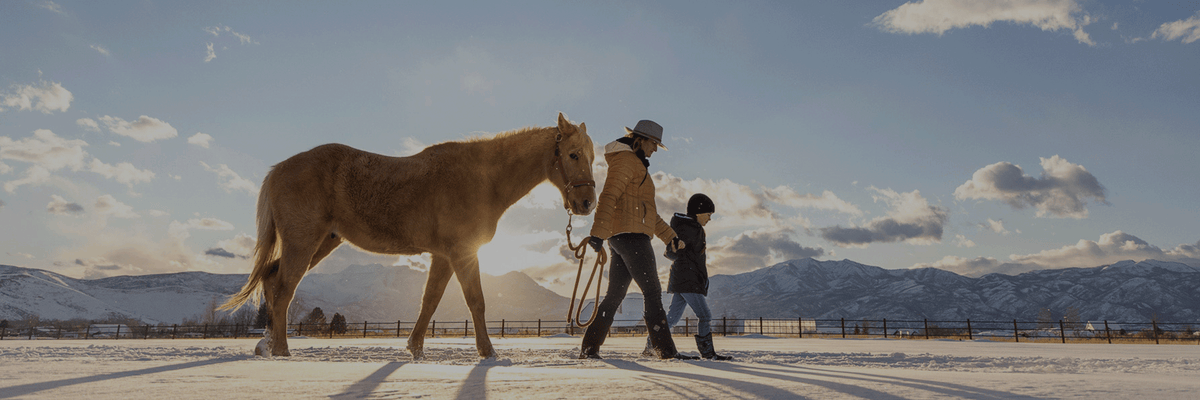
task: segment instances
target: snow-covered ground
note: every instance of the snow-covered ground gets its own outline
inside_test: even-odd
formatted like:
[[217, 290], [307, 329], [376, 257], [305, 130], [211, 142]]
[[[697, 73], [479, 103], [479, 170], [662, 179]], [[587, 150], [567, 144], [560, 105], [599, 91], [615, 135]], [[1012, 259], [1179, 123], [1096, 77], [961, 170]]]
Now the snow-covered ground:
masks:
[[[537, 338], [492, 338], [501, 356], [490, 360], [477, 359], [472, 338], [427, 339], [425, 360], [415, 362], [404, 349], [405, 339], [333, 339], [293, 338], [291, 358], [257, 358], [250, 355], [255, 339], [173, 340], [0, 340], [0, 398], [266, 398], [377, 398], [468, 399], [649, 398], [831, 399], [1022, 398], [1195, 398], [1200, 391], [1200, 345], [1014, 343], [983, 341], [868, 339], [779, 339], [757, 336], [714, 338], [719, 352], [734, 356], [736, 361], [663, 361], [640, 356], [645, 337], [610, 337], [601, 351], [604, 360], [576, 360], [580, 338], [565, 336]], [[694, 341], [676, 336], [680, 349], [695, 355]]]

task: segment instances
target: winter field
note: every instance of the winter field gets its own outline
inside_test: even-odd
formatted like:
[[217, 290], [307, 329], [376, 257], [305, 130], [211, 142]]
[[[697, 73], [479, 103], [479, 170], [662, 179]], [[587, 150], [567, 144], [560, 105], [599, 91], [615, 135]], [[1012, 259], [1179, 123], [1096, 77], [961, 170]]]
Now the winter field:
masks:
[[[714, 338], [719, 353], [735, 356], [735, 361], [663, 361], [639, 356], [645, 337], [610, 337], [601, 351], [604, 360], [576, 360], [580, 337], [561, 336], [493, 339], [500, 357], [482, 361], [475, 356], [473, 338], [427, 339], [425, 360], [415, 362], [404, 348], [405, 339], [339, 339], [291, 338], [291, 358], [258, 358], [251, 355], [256, 339], [164, 340], [0, 340], [0, 398], [320, 398], [471, 399], [648, 398], [814, 399], [1063, 398], [1094, 399], [1125, 398], [1195, 398], [1200, 391], [1200, 345], [1014, 343], [989, 341], [865, 339], [779, 339], [755, 335]], [[695, 355], [692, 339], [676, 336], [680, 350]]]

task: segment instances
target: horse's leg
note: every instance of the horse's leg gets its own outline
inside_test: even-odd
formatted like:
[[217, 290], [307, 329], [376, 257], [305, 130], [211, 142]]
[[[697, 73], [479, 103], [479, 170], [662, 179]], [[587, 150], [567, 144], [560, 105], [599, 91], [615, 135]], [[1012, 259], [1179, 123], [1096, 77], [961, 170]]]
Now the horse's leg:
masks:
[[343, 243], [343, 239], [335, 234], [331, 234], [325, 238], [315, 252], [307, 269], [310, 270], [316, 267], [318, 263], [326, 257], [339, 246]]
[[481, 357], [488, 358], [494, 358], [496, 354], [488, 336], [485, 315], [485, 301], [482, 290], [478, 260], [477, 255], [473, 254], [468, 257], [460, 258], [453, 263], [454, 270], [463, 292], [466, 303], [471, 313], [475, 328], [477, 349]]
[[290, 356], [287, 339], [288, 310], [293, 299], [296, 289], [307, 270], [319, 243], [317, 240], [305, 240], [281, 235], [282, 252], [277, 272], [264, 284], [265, 293], [271, 309], [271, 335], [267, 342], [273, 356]]
[[424, 359], [423, 348], [424, 336], [426, 328], [441, 299], [449, 280], [453, 274], [453, 270], [448, 259], [443, 256], [433, 255], [426, 285], [422, 299], [420, 314], [409, 337], [407, 348], [415, 359]]

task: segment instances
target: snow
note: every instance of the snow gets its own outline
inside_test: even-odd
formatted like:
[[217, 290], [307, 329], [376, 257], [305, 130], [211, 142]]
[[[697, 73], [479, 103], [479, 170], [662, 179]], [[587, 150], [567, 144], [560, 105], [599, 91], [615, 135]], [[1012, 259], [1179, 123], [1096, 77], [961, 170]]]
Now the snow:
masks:
[[[736, 361], [665, 361], [640, 356], [645, 336], [609, 337], [600, 353], [604, 360], [576, 360], [580, 338], [560, 335], [538, 338], [492, 338], [500, 356], [482, 361], [476, 355], [473, 338], [427, 338], [426, 359], [415, 362], [404, 348], [406, 338], [368, 339], [290, 338], [291, 357], [262, 358], [250, 355], [258, 339], [162, 340], [0, 340], [0, 398], [125, 398], [129, 397], [200, 398], [305, 398], [324, 397], [349, 398], [496, 399], [617, 398], [884, 399], [970, 398], [1189, 398], [1200, 390], [1200, 345], [1014, 343], [1010, 342], [942, 340], [772, 338], [760, 335], [714, 338], [718, 353], [734, 356]], [[696, 354], [691, 338], [675, 337], [680, 350]]]

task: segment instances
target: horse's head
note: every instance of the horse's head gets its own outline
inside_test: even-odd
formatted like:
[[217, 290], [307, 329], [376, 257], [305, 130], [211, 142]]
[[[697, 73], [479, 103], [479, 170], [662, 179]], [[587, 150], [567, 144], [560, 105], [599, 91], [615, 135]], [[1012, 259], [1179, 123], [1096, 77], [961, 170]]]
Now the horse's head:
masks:
[[587, 134], [585, 123], [574, 125], [560, 113], [558, 119], [554, 157], [549, 175], [551, 182], [558, 187], [563, 197], [565, 208], [575, 215], [589, 215], [595, 207], [597, 196], [592, 170], [595, 153], [592, 140]]

